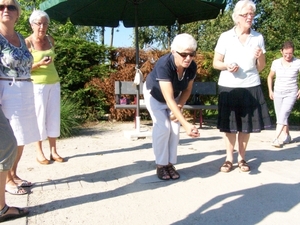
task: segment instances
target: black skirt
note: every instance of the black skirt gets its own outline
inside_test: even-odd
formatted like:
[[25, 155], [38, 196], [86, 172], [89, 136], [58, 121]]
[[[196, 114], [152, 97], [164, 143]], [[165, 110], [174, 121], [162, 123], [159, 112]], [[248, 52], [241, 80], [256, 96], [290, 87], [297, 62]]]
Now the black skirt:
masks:
[[260, 85], [255, 87], [243, 88], [231, 88], [227, 87], [219, 86], [218, 107], [218, 118], [217, 127], [221, 132], [234, 133], [240, 132], [247, 133], [259, 132], [264, 129], [271, 128], [271, 121], [267, 105]]

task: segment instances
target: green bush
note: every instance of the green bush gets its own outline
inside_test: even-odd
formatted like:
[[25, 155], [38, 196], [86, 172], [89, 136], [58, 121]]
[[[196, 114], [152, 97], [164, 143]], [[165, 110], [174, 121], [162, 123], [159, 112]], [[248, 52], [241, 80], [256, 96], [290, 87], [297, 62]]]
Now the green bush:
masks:
[[80, 107], [78, 103], [75, 103], [70, 100], [66, 99], [61, 101], [61, 121], [60, 134], [61, 132], [60, 138], [65, 138], [73, 136], [77, 134], [79, 130], [78, 129], [80, 125], [83, 121], [82, 120], [78, 114], [78, 110]]
[[94, 121], [100, 119], [105, 114], [106, 100], [102, 90], [97, 89], [93, 84], [93, 78], [102, 78], [107, 77], [110, 71], [110, 66], [109, 62], [110, 54], [110, 48], [80, 39], [74, 38], [65, 38], [55, 37], [56, 43], [56, 51], [57, 55], [55, 60], [55, 64], [61, 80], [61, 91], [62, 99], [68, 99], [78, 104], [77, 115], [82, 119], [86, 121]]

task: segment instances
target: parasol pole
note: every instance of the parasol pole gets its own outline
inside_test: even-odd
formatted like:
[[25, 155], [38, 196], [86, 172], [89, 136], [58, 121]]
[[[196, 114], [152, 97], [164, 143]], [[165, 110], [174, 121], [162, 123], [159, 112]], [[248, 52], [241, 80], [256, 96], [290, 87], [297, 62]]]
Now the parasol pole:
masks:
[[[136, 54], [136, 67], [135, 65], [136, 72], [135, 76], [140, 76], [139, 67], [139, 52], [138, 35], [138, 3], [136, 2], [134, 2], [135, 6], [135, 36]], [[136, 103], [136, 128], [137, 132], [140, 132], [140, 85], [141, 79], [139, 83], [138, 81], [136, 85], [137, 90]]]

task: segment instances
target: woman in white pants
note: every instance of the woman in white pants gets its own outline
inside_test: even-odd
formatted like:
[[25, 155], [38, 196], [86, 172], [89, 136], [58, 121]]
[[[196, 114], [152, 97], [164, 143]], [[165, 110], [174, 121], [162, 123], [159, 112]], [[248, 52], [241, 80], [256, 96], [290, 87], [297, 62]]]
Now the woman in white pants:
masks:
[[[293, 42], [287, 40], [282, 46], [281, 51], [282, 57], [273, 61], [272, 63], [270, 72], [267, 80], [268, 84], [269, 96], [274, 102], [275, 111], [276, 115], [276, 131], [274, 140], [272, 142], [272, 146], [277, 147], [281, 147], [281, 144], [287, 144], [291, 142], [291, 137], [289, 132], [288, 119], [296, 100], [300, 98], [300, 92], [298, 88], [298, 77], [300, 70], [300, 60], [293, 56], [294, 51], [294, 47]], [[284, 137], [282, 142], [278, 140], [282, 132], [284, 133]], [[275, 75], [276, 77], [273, 92], [273, 82]]]
[[191, 35], [187, 34], [179, 34], [174, 39], [171, 46], [171, 52], [161, 57], [157, 62], [152, 72], [147, 77], [144, 87], [144, 95], [146, 106], [150, 114], [153, 121], [153, 148], [155, 156], [155, 160], [157, 165], [157, 174], [158, 178], [163, 180], [178, 179], [180, 176], [173, 165], [177, 162], [177, 148], [179, 141], [179, 133], [180, 125], [182, 125], [189, 136], [194, 137], [200, 137], [196, 127], [185, 120], [181, 112], [182, 107], [190, 96], [196, 74], [197, 66], [193, 60], [196, 54], [197, 43]]

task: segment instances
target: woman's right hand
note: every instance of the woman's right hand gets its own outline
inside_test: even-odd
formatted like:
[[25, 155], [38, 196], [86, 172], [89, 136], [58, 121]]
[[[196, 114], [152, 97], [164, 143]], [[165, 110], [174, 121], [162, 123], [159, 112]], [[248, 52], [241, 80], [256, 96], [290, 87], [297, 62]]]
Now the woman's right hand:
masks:
[[239, 68], [238, 64], [234, 63], [229, 63], [231, 64], [227, 64], [227, 66], [226, 66], [228, 71], [232, 73], [237, 72]]
[[274, 100], [274, 93], [273, 92], [269, 92], [269, 98], [272, 100]]
[[52, 62], [52, 58], [49, 56], [45, 56], [45, 58], [44, 56], [40, 62], [40, 65], [47, 65], [51, 63]]

